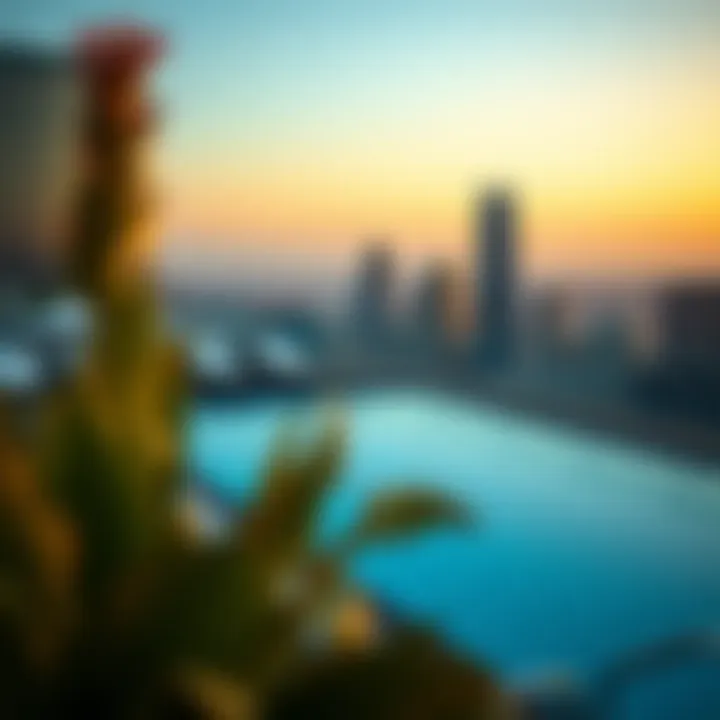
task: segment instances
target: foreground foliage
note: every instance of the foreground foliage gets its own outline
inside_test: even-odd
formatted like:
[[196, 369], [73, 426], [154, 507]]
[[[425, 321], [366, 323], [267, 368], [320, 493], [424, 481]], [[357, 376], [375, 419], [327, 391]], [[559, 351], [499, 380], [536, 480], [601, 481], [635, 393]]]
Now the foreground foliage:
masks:
[[[182, 458], [186, 405], [179, 356], [141, 330], [151, 313], [137, 313], [138, 323], [109, 322], [86, 367], [50, 401], [44, 425], [29, 440], [7, 422], [0, 438], [0, 553], [3, 715], [22, 717], [130, 717], [142, 711], [176, 718], [179, 706], [202, 717], [397, 717], [398, 703], [418, 708], [406, 717], [471, 717], [495, 695], [490, 682], [473, 668], [446, 655], [433, 640], [405, 631], [381, 633], [372, 605], [342, 626], [349, 599], [345, 569], [354, 556], [370, 545], [440, 526], [465, 526], [470, 520], [460, 505], [427, 489], [394, 490], [371, 501], [356, 523], [330, 545], [319, 544], [316, 532], [321, 504], [339, 476], [345, 436], [341, 423], [333, 420], [311, 443], [280, 438], [252, 499], [218, 535], [199, 528], [192, 501]], [[115, 367], [115, 354], [105, 355], [103, 344], [121, 340], [126, 354], [122, 367]], [[468, 715], [444, 711], [460, 703]]]
[[140, 174], [140, 142], [150, 116], [143, 102], [140, 72], [157, 53], [156, 38], [140, 32], [112, 30], [90, 38], [81, 48], [88, 94], [86, 141], [88, 176], [82, 184], [70, 267], [93, 315], [93, 340], [83, 365], [19, 424], [15, 413], [6, 413], [0, 428], [0, 716], [10, 718], [329, 718], [497, 718], [500, 697], [486, 675], [447, 654], [433, 639], [407, 630], [382, 628], [372, 602], [349, 602], [348, 565], [365, 547], [440, 526], [467, 526], [468, 514], [455, 501], [426, 489], [395, 490], [371, 501], [354, 526], [329, 546], [317, 542], [318, 513], [340, 475], [345, 436], [341, 422], [332, 421], [310, 441], [281, 437], [249, 503], [215, 535], [202, 526], [184, 454], [189, 401], [183, 355], [162, 331], [151, 287], [138, 262], [144, 199]]

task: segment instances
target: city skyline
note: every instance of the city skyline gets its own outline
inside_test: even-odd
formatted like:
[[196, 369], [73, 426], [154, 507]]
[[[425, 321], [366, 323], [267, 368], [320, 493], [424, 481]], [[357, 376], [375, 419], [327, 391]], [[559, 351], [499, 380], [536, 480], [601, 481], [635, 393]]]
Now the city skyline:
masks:
[[5, 31], [16, 36], [57, 42], [88, 22], [122, 7], [124, 15], [156, 24], [168, 33], [172, 54], [160, 83], [161, 105], [167, 120], [158, 154], [166, 248], [170, 253], [189, 244], [210, 256], [231, 247], [277, 249], [277, 262], [301, 252], [322, 268], [348, 264], [363, 237], [378, 232], [393, 238], [400, 255], [414, 264], [431, 255], [458, 261], [467, 256], [468, 210], [477, 187], [498, 181], [513, 188], [523, 203], [524, 271], [532, 276], [593, 273], [615, 275], [688, 273], [720, 270], [720, 85], [719, 12], [711, 2], [633, 2], [592, 4], [509, 2], [499, 8], [484, 2], [355, 3], [243, 3], [232, 9], [215, 3], [74, 1], [40, 11], [31, 3], [12, 6]]

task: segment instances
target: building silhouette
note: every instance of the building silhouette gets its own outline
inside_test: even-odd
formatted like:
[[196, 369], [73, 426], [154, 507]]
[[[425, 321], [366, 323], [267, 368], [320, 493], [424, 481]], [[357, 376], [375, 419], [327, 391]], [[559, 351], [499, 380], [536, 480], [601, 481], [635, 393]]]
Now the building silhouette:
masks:
[[532, 295], [527, 303], [523, 326], [521, 333], [523, 344], [522, 352], [525, 363], [535, 369], [545, 369], [558, 363], [567, 354], [571, 344], [568, 318], [570, 300], [562, 288], [555, 287], [544, 287]]
[[415, 319], [415, 333], [418, 347], [422, 350], [434, 353], [448, 349], [452, 340], [456, 293], [452, 269], [444, 262], [431, 262], [424, 268], [417, 286], [414, 311]]
[[640, 371], [632, 388], [633, 397], [647, 410], [714, 424], [720, 428], [720, 280], [697, 280], [675, 281], [661, 289], [657, 302], [659, 321], [660, 347], [654, 363]]
[[0, 137], [0, 288], [10, 283], [23, 286], [44, 284], [59, 251], [58, 245], [63, 231], [64, 214], [69, 208], [72, 174], [76, 164], [74, 160], [77, 112], [79, 105], [79, 91], [71, 58], [34, 45], [7, 43], [0, 46]]
[[506, 367], [512, 362], [515, 353], [516, 255], [517, 214], [514, 200], [508, 191], [503, 189], [490, 189], [479, 196], [476, 207], [474, 243], [476, 252], [475, 299], [476, 325], [476, 342], [479, 361], [484, 368], [500, 370]]
[[362, 346], [367, 349], [382, 350], [387, 348], [392, 339], [392, 310], [396, 279], [395, 257], [389, 244], [382, 241], [371, 241], [363, 252], [360, 262], [354, 309], [354, 325], [355, 333]]
[[662, 354], [665, 362], [682, 365], [696, 369], [713, 369], [720, 374], [720, 280], [693, 281], [689, 280], [684, 282], [676, 281], [661, 291], [660, 302], [662, 345]]

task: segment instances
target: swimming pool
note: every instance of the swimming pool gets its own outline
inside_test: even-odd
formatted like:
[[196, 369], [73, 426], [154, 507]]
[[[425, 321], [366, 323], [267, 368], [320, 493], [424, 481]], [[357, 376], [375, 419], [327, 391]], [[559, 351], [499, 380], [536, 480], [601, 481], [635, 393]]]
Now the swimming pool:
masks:
[[[631, 649], [689, 631], [720, 626], [720, 470], [671, 459], [648, 450], [549, 425], [509, 413], [424, 392], [398, 391], [365, 395], [349, 402], [351, 441], [345, 471], [327, 509], [325, 524], [329, 529], [349, 519], [367, 496], [388, 482], [411, 479], [439, 484], [472, 507], [483, 520], [475, 532], [433, 534], [420, 540], [375, 551], [358, 560], [354, 573], [367, 588], [409, 616], [430, 623], [452, 642], [488, 662], [509, 678], [553, 666], [565, 666], [592, 674]], [[238, 498], [254, 483], [273, 432], [291, 409], [280, 401], [265, 405], [197, 411], [192, 430], [194, 462], [206, 481]]]

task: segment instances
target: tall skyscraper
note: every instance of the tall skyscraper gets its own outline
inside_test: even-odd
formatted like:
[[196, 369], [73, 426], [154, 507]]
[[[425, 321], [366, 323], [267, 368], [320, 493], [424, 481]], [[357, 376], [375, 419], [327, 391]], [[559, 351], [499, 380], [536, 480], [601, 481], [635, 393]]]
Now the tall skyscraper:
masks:
[[0, 44], [0, 176], [0, 275], [0, 281], [33, 282], [46, 273], [61, 233], [64, 213], [69, 206], [72, 174], [78, 164], [74, 161], [77, 133], [77, 115], [79, 92], [70, 58], [34, 45]]
[[475, 223], [476, 263], [476, 312], [477, 344], [480, 363], [489, 369], [503, 369], [512, 362], [515, 348], [516, 261], [517, 221], [515, 204], [509, 192], [503, 189], [491, 189], [480, 196], [477, 203]]
[[395, 259], [391, 249], [387, 243], [379, 241], [373, 241], [368, 244], [361, 258], [355, 302], [354, 322], [357, 336], [364, 346], [376, 349], [385, 347], [390, 338], [393, 295], [395, 282]]

